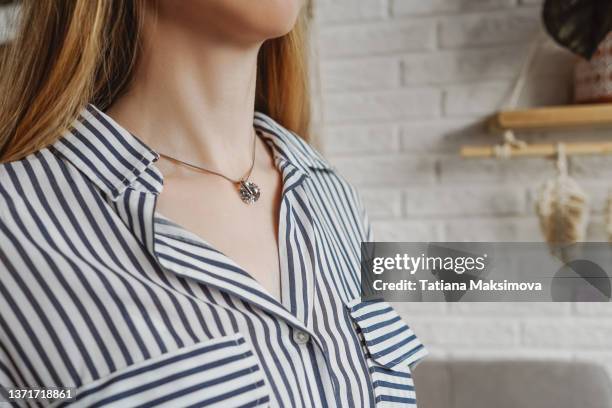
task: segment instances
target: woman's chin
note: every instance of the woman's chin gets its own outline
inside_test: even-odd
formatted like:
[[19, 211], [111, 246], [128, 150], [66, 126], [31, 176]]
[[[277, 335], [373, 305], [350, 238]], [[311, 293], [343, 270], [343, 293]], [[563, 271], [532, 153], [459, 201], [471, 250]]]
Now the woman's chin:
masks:
[[260, 30], [267, 39], [281, 37], [290, 32], [293, 28], [297, 20], [300, 10], [300, 6], [301, 2], [294, 0], [287, 1], [277, 0], [264, 0], [263, 3], [271, 5], [269, 7], [261, 8], [267, 12], [261, 14], [259, 21]]
[[271, 27], [270, 28], [269, 26], [264, 35], [265, 39], [271, 39], [281, 37], [287, 34], [292, 30], [294, 26], [294, 22], [290, 24], [279, 25]]
[[179, 8], [174, 0], [161, 0], [162, 7], [158, 8], [159, 12], [183, 27], [192, 26], [198, 30], [203, 26], [207, 27], [207, 31], [213, 30], [216, 36], [257, 42], [268, 39], [280, 37], [290, 32], [293, 28], [304, 4], [304, 0], [193, 0], [178, 2]]

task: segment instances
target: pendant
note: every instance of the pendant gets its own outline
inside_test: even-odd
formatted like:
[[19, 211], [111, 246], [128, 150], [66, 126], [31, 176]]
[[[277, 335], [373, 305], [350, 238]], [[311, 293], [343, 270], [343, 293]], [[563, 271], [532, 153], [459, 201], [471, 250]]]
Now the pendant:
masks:
[[260, 188], [254, 183], [249, 181], [241, 180], [239, 183], [239, 191], [240, 197], [244, 203], [249, 204], [253, 204], [259, 199], [260, 195]]

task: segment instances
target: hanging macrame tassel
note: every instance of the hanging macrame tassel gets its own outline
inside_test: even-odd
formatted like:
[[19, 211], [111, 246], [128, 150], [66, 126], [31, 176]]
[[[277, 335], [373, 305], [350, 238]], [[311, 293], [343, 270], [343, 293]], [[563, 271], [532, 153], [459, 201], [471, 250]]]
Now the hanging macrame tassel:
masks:
[[556, 253], [560, 245], [566, 245], [585, 240], [589, 213], [589, 198], [576, 181], [567, 174], [567, 161], [563, 144], [558, 144], [557, 175], [554, 179], [549, 180], [541, 186], [536, 204], [536, 210], [540, 220], [540, 225], [545, 239], [550, 245], [553, 252], [564, 260], [565, 256], [563, 253]]

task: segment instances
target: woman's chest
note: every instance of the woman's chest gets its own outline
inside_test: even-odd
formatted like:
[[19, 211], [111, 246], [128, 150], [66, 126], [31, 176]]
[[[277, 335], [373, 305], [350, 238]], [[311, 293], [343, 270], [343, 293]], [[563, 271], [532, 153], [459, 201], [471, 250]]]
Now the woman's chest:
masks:
[[[113, 399], [134, 405], [172, 397], [175, 406], [186, 405], [187, 401], [207, 401], [211, 398], [240, 400], [276, 406], [371, 406], [375, 398], [400, 387], [405, 398], [411, 398], [407, 367], [395, 371], [387, 360], [371, 356], [397, 355], [402, 361], [410, 355], [411, 333], [385, 310], [382, 321], [389, 322], [372, 331], [367, 323], [364, 327], [371, 335], [365, 339], [360, 333], [366, 321], [348, 301], [358, 296], [358, 258], [355, 243], [337, 233], [336, 225], [314, 216], [306, 217], [303, 209], [293, 205], [287, 216], [286, 234], [279, 241], [284, 279], [282, 304], [270, 297], [259, 283], [223, 255], [177, 225], [160, 218], [150, 225], [131, 217], [130, 227], [152, 232], [153, 247], [146, 247], [131, 234], [120, 234], [121, 223], [113, 224], [117, 239], [107, 234], [84, 235], [87, 244], [59, 252], [50, 250], [46, 257], [65, 260], [62, 268], [45, 275], [44, 286], [51, 290], [35, 292], [42, 320], [56, 323], [40, 326], [40, 331], [20, 338], [20, 344], [33, 355], [41, 353], [32, 339], [49, 337], [53, 346], [43, 352], [61, 356], [54, 364], [35, 366], [35, 373], [45, 385], [73, 384], [88, 403]], [[364, 305], [364, 316], [381, 311]], [[141, 392], [135, 394], [123, 392], [133, 385]], [[56, 319], [59, 310], [71, 319]], [[15, 286], [10, 292], [18, 293], [20, 288]], [[148, 208], [143, 204], [132, 208]]]
[[285, 220], [279, 221], [278, 215], [281, 207], [280, 198], [274, 188], [274, 180], [268, 180], [264, 182], [265, 189], [258, 200], [250, 205], [241, 201], [236, 187], [222, 180], [214, 180], [210, 183], [196, 186], [182, 182], [169, 183], [168, 192], [157, 199], [156, 211], [222, 254], [230, 261], [253, 277], [272, 296], [278, 299], [281, 293], [280, 283], [281, 277], [279, 259], [279, 236], [285, 228]]

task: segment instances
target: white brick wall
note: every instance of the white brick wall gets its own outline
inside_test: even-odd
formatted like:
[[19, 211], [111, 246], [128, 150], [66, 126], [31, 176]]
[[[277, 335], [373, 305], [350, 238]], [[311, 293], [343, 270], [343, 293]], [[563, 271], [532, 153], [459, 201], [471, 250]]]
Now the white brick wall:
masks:
[[[498, 140], [485, 132], [482, 119], [500, 107], [520, 67], [539, 23], [540, 0], [318, 0], [315, 12], [319, 36], [322, 91], [322, 148], [337, 168], [360, 188], [379, 240], [443, 240], [540, 241], [541, 237], [533, 208], [534, 192], [542, 181], [555, 173], [553, 163], [542, 159], [498, 160], [465, 160], [458, 157], [458, 148], [465, 143], [493, 143]], [[471, 304], [401, 303], [395, 304], [438, 358], [540, 358], [601, 360], [612, 370], [612, 306], [607, 304], [529, 303]], [[567, 102], [570, 98], [573, 56], [547, 43], [537, 56], [520, 105], [529, 106]], [[586, 157], [572, 159], [571, 170], [592, 197], [593, 220], [589, 229], [590, 239], [605, 239], [602, 210], [611, 187], [612, 157]], [[568, 132], [523, 136], [533, 141], [572, 140], [586, 135]], [[593, 136], [607, 137], [605, 132], [593, 132]]]

